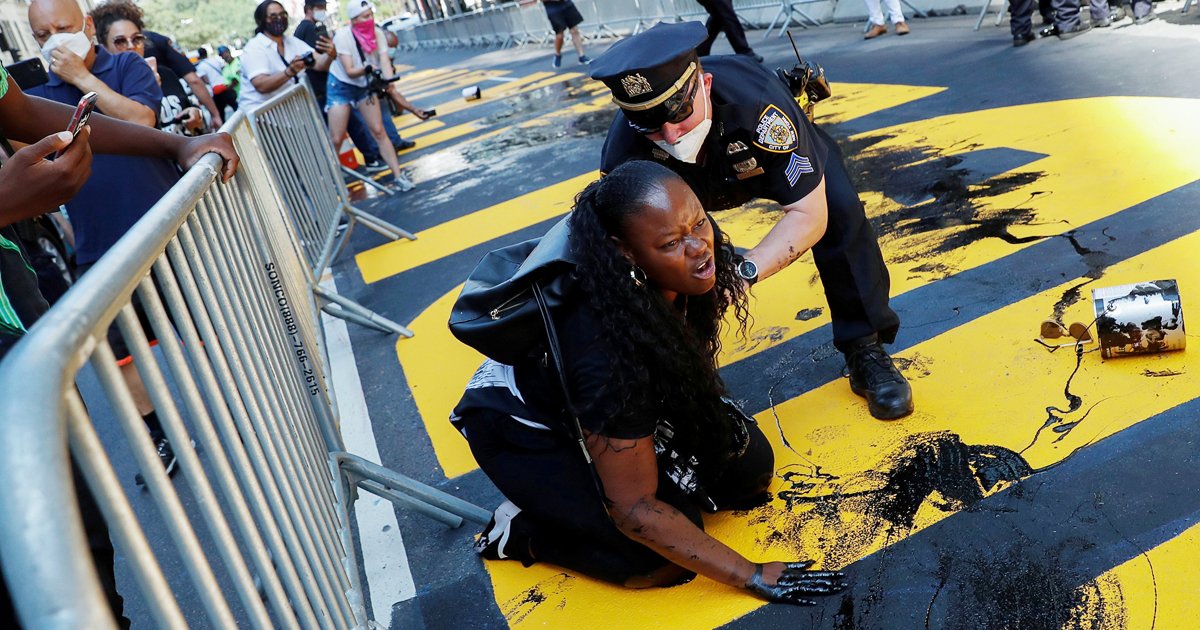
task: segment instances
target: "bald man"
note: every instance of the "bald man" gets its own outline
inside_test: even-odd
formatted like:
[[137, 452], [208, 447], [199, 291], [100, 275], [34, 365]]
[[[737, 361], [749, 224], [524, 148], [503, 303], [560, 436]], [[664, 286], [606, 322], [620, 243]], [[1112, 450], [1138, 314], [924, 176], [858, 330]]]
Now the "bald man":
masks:
[[95, 37], [95, 28], [90, 16], [85, 16], [75, 0], [33, 0], [27, 11], [34, 38], [42, 49], [50, 74], [50, 83], [28, 91], [34, 95], [43, 96], [62, 102], [70, 102], [54, 96], [78, 93], [97, 92], [97, 109], [114, 118], [154, 127], [162, 93], [148, 65], [133, 53], [110, 55], [102, 47], [91, 44]]
[[[49, 64], [49, 81], [27, 93], [73, 107], [87, 91], [97, 93], [96, 112], [147, 127], [154, 127], [162, 92], [147, 62], [135, 52], [108, 53], [104, 47], [92, 44], [95, 31], [91, 18], [84, 15], [74, 0], [33, 0], [27, 11], [33, 34]], [[91, 176], [76, 196], [65, 204], [76, 236], [75, 275], [83, 275], [179, 180], [179, 171], [171, 158], [179, 159], [180, 154], [161, 151], [146, 150], [138, 155], [98, 155], [93, 159]], [[165, 469], [171, 473], [176, 459], [122, 337], [113, 326], [108, 338], [138, 409], [145, 420]]]

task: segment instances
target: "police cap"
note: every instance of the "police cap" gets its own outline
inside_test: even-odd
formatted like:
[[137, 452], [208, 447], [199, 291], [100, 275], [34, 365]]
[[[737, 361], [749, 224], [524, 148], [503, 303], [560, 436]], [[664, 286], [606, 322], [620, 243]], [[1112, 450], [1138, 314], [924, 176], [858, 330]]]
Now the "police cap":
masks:
[[606, 84], [612, 93], [614, 102], [622, 108], [631, 121], [653, 127], [664, 123], [672, 108], [670, 101], [680, 100], [682, 90], [687, 87], [699, 68], [697, 55], [695, 49], [708, 35], [703, 23], [693, 21], [672, 24], [660, 23], [641, 33], [621, 40], [591, 63], [591, 77]]

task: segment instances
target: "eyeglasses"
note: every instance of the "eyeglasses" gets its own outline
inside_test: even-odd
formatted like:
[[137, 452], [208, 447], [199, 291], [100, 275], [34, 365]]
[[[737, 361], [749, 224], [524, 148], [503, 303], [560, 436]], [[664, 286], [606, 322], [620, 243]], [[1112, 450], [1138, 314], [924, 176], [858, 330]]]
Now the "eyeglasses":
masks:
[[129, 48], [138, 48], [143, 47], [146, 41], [146, 37], [142, 34], [139, 33], [127, 38], [124, 36], [120, 36], [113, 38], [112, 45], [114, 48], [123, 50]]
[[637, 111], [624, 110], [627, 121], [631, 128], [639, 133], [648, 135], [658, 133], [665, 124], [679, 124], [691, 116], [694, 110], [694, 99], [701, 77], [700, 73], [696, 72], [685, 88], [679, 90], [659, 104], [649, 109]]

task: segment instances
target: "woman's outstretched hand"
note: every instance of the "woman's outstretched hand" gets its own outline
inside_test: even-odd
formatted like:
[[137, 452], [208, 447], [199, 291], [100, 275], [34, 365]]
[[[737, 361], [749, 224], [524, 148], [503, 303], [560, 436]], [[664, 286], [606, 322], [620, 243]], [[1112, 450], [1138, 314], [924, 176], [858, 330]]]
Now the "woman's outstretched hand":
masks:
[[757, 564], [754, 574], [743, 587], [770, 602], [809, 606], [814, 606], [816, 602], [804, 596], [822, 596], [831, 595], [846, 589], [845, 573], [830, 571], [807, 571], [814, 561], [785, 563], [776, 562]]

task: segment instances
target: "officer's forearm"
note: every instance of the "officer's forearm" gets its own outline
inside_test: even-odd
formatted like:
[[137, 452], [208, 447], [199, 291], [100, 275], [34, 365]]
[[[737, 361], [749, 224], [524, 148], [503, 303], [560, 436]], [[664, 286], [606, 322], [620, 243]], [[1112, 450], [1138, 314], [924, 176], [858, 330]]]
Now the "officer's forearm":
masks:
[[745, 257], [756, 264], [760, 281], [782, 270], [796, 260], [813, 246], [824, 234], [827, 223], [827, 205], [825, 197], [825, 184], [823, 180], [818, 187], [801, 200], [784, 208], [786, 213], [776, 224], [757, 246], [747, 252]]

